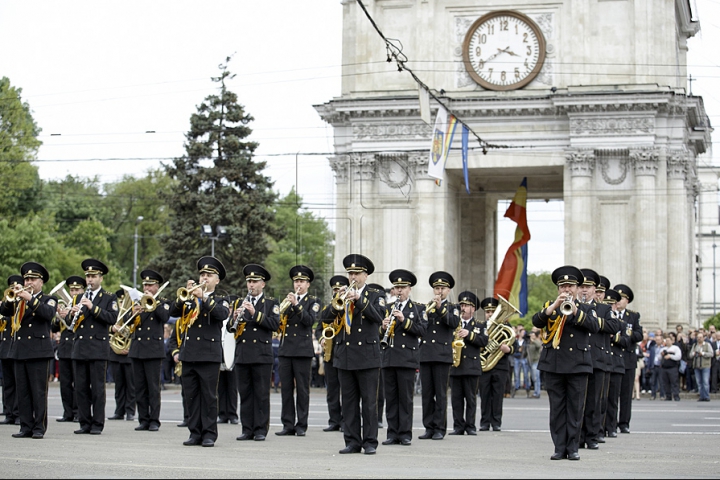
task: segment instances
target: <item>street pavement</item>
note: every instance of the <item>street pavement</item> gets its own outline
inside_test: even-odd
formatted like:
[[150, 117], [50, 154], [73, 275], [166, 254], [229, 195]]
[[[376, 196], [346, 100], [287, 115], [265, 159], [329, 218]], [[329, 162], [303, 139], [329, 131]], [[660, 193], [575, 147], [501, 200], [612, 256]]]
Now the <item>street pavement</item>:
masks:
[[[503, 427], [502, 432], [478, 432], [478, 436], [448, 436], [442, 441], [418, 440], [417, 436], [423, 433], [420, 396], [415, 397], [414, 438], [411, 446], [379, 446], [376, 455], [339, 455], [337, 451], [344, 447], [342, 432], [321, 432], [328, 422], [324, 390], [312, 389], [309, 428], [306, 437], [278, 437], [273, 433], [280, 430], [280, 393], [271, 393], [271, 431], [264, 442], [239, 442], [234, 439], [241, 434], [240, 425], [221, 424], [215, 448], [186, 447], [181, 444], [188, 436], [188, 429], [175, 426], [183, 419], [180, 390], [173, 385], [163, 392], [160, 432], [136, 432], [137, 421], [107, 421], [102, 436], [74, 435], [77, 424], [55, 422], [61, 414], [59, 389], [55, 382], [49, 389], [49, 425], [44, 440], [11, 438], [19, 427], [0, 426], [0, 476], [9, 478], [408, 478], [720, 478], [720, 401], [698, 402], [691, 396], [679, 402], [641, 400], [633, 402], [631, 434], [619, 434], [596, 451], [580, 450], [580, 462], [549, 460], [553, 447], [548, 428], [548, 402], [545, 396], [540, 399], [525, 398], [524, 391], [504, 402]], [[108, 384], [106, 416], [114, 412], [114, 389]], [[386, 438], [386, 429], [380, 429], [379, 442]]]

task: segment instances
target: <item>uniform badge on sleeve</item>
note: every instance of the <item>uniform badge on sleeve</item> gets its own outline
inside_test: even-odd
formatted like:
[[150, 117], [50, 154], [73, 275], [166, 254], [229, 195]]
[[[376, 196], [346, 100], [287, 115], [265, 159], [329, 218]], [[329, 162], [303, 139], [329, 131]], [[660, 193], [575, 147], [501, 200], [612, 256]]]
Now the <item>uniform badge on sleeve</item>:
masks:
[[473, 329], [473, 333], [475, 333], [477, 335], [481, 334], [480, 333], [480, 329], [477, 327]]
[[230, 307], [227, 301], [223, 301], [223, 306], [228, 309], [230, 308]]
[[626, 334], [627, 336], [631, 336], [632, 334], [632, 326], [630, 325], [628, 325], [626, 329]]
[[423, 311], [423, 318], [426, 322], [428, 319], [427, 312], [425, 311]]
[[595, 310], [592, 310], [592, 313], [595, 318], [597, 318], [597, 314]]
[[459, 316], [459, 312], [457, 308], [453, 310], [453, 314], [456, 316]]
[[279, 314], [279, 307], [276, 303], [276, 305], [274, 305], [273, 309], [273, 313], [275, 314]]
[[318, 303], [314, 303], [312, 309], [315, 312], [319, 312], [320, 308], [320, 305]]
[[111, 305], [111, 309], [114, 311], [118, 311], [118, 306], [116, 301], [113, 301]]
[[379, 302], [380, 306], [385, 307], [386, 303], [384, 298], [380, 297], [379, 300]]
[[51, 299], [46, 303], [49, 305], [53, 307], [56, 307], [56, 301], [52, 299]]
[[169, 311], [170, 307], [169, 304], [165, 303], [166, 304], [163, 304], [164, 309]]

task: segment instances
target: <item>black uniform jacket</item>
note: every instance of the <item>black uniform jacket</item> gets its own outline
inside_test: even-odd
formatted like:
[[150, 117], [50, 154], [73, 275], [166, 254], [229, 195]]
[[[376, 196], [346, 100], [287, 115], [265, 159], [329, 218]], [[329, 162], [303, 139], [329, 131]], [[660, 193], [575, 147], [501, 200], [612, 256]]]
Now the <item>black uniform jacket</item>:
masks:
[[635, 369], [637, 364], [636, 346], [638, 342], [642, 341], [643, 335], [640, 323], [640, 313], [626, 309], [623, 315], [622, 319], [627, 324], [625, 328], [626, 334], [621, 340], [621, 344], [625, 352], [623, 356], [625, 363], [625, 369]]
[[452, 343], [454, 336], [454, 332], [460, 322], [459, 307], [446, 300], [438, 307], [436, 307], [427, 312], [427, 326], [425, 334], [423, 335], [419, 352], [419, 360], [421, 363], [426, 362], [452, 363]]
[[625, 352], [622, 346], [622, 341], [624, 337], [627, 337], [627, 323], [617, 319], [618, 326], [618, 330], [616, 334], [612, 336], [610, 349], [612, 362], [612, 367], [611, 372], [617, 374], [625, 374]]
[[245, 326], [243, 333], [236, 341], [235, 364], [274, 364], [272, 345], [273, 332], [277, 331], [279, 327], [279, 303], [273, 298], [263, 295], [256, 301], [255, 314], [251, 316], [247, 309], [243, 315]]
[[610, 353], [610, 338], [619, 330], [619, 322], [615, 317], [610, 306], [593, 300], [589, 304], [596, 312], [599, 324], [599, 331], [596, 333], [589, 333], [593, 366], [594, 369], [598, 369], [604, 371], [610, 371], [612, 368], [612, 361]]
[[376, 368], [381, 366], [378, 329], [386, 314], [385, 294], [377, 290], [364, 286], [359, 299], [355, 300], [350, 333], [348, 334], [344, 328], [334, 337], [333, 356], [333, 366], [345, 370], [358, 370]]
[[[9, 358], [17, 360], [24, 360], [54, 358], [54, 353], [51, 335], [51, 324], [56, 311], [57, 301], [55, 297], [40, 292], [32, 298], [26, 305], [24, 314], [21, 320], [19, 329], [16, 333], [10, 347]], [[11, 331], [12, 316], [22, 299], [18, 299], [17, 303], [3, 301], [0, 307], [0, 314], [9, 318], [6, 330]]]
[[167, 322], [170, 316], [170, 304], [166, 301], [158, 301], [158, 305], [153, 312], [143, 312], [133, 318], [135, 323], [139, 318], [139, 323], [134, 331], [128, 357], [138, 359], [160, 359], [165, 358], [164, 337], [164, 326]]
[[[94, 297], [92, 309], [88, 312], [86, 308], [82, 307], [75, 328], [72, 357], [73, 360], [107, 360], [109, 355], [110, 347], [109, 348], [110, 327], [116, 323], [118, 312], [118, 305], [114, 294], [101, 289]], [[70, 325], [74, 316], [69, 312], [66, 322]], [[74, 296], [73, 305], [78, 304], [82, 296]]]
[[0, 318], [0, 360], [10, 359], [10, 348], [12, 341], [11, 328], [11, 324], [12, 318], [8, 316], [3, 315]]
[[[596, 312], [586, 304], [582, 304], [575, 302], [578, 309], [577, 315], [567, 315], [558, 348], [553, 347], [552, 342], [544, 343], [538, 366], [540, 371], [562, 374], [592, 373], [593, 367], [589, 333], [597, 333], [599, 329], [599, 323]], [[532, 322], [535, 327], [544, 329], [548, 327], [549, 320], [562, 318], [556, 310], [551, 316], [547, 316], [545, 310], [552, 302], [547, 302], [541, 311], [533, 316]]]
[[56, 352], [57, 359], [65, 359], [67, 360], [72, 359], [73, 342], [74, 338], [74, 333], [65, 325], [65, 321], [69, 322], [72, 320], [61, 320], [57, 317], [52, 321], [51, 330], [54, 333], [60, 332], [60, 338]]
[[305, 357], [310, 358], [314, 356], [313, 335], [312, 328], [317, 318], [321, 306], [316, 297], [306, 294], [298, 303], [296, 306], [289, 306], [286, 311], [288, 317], [284, 336], [280, 337], [279, 357]]
[[475, 318], [471, 318], [465, 328], [470, 334], [463, 339], [464, 345], [461, 354], [461, 360], [458, 367], [450, 367], [450, 376], [461, 376], [465, 375], [478, 376], [482, 374], [482, 370], [480, 354], [482, 347], [487, 345], [488, 338], [486, 334], [482, 323], [478, 322]]
[[[391, 316], [391, 322], [395, 322], [394, 332], [394, 336], [388, 340], [388, 347], [382, 347], [381, 363], [382, 367], [419, 368], [419, 348], [420, 337], [425, 336], [427, 325], [427, 318], [425, 312], [425, 305], [415, 303], [411, 300], [407, 300], [402, 312], [405, 318], [401, 324]], [[381, 331], [381, 336], [385, 333]]]
[[[216, 296], [214, 292], [210, 292], [207, 297], [200, 302], [199, 312], [195, 320], [181, 336], [181, 342], [179, 356], [179, 361], [196, 362], [209, 362], [221, 364], [222, 360], [222, 327], [229, 314], [229, 306], [226, 300], [221, 296]], [[170, 316], [181, 316], [184, 303], [176, 300], [170, 309]], [[187, 302], [186, 307], [192, 308], [193, 302]], [[177, 320], [176, 329], [181, 321]]]

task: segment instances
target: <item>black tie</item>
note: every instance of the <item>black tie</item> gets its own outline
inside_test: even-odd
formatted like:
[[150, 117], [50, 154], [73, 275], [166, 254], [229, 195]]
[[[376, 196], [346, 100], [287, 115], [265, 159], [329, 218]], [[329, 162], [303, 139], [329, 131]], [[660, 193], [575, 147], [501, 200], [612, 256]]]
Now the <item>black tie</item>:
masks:
[[252, 297], [251, 301], [252, 301], [253, 306], [255, 306], [257, 298], [258, 297]]
[[467, 325], [467, 321], [465, 320], [463, 320], [463, 329], [465, 329]]
[[93, 298], [93, 294], [92, 291], [88, 291], [87, 294], [86, 293], [88, 299], [92, 302]]

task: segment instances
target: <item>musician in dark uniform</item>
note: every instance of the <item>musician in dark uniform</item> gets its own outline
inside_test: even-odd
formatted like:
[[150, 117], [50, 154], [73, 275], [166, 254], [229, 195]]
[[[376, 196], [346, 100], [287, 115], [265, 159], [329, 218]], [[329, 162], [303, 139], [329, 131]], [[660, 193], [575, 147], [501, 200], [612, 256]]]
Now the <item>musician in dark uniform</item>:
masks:
[[[310, 382], [312, 363], [314, 353], [312, 328], [321, 309], [317, 298], [308, 294], [310, 284], [314, 278], [314, 273], [308, 266], [296, 265], [290, 269], [289, 275], [292, 280], [295, 293], [288, 293], [280, 310], [280, 326], [279, 369], [282, 401], [281, 416], [283, 427], [276, 435], [291, 435], [304, 436], [307, 430], [310, 399]], [[293, 397], [297, 389], [297, 400]]]
[[622, 338], [621, 343], [624, 350], [625, 373], [622, 380], [620, 392], [618, 426], [621, 433], [630, 434], [629, 426], [631, 418], [632, 402], [632, 396], [637, 360], [636, 347], [638, 342], [642, 341], [643, 335], [640, 323], [640, 316], [638, 312], [627, 309], [627, 305], [633, 301], [634, 295], [629, 286], [622, 284], [617, 284], [612, 288], [619, 293], [622, 298], [616, 304], [617, 319], [626, 323], [626, 336]]
[[[323, 337], [322, 333], [325, 328], [332, 326], [336, 333], [343, 316], [333, 309], [332, 305], [328, 304], [323, 307], [320, 315], [321, 321], [319, 321], [315, 333], [323, 350], [326, 351], [326, 341], [330, 346], [331, 352], [331, 356], [329, 360], [325, 360], [324, 364], [326, 388], [326, 398], [329, 416], [328, 426], [322, 430], [327, 432], [338, 431], [342, 430], [342, 412], [340, 400], [340, 386], [338, 372], [333, 365], [332, 357], [333, 353], [332, 346], [332, 340], [327, 340]], [[346, 276], [333, 276], [330, 280], [330, 284], [333, 293], [333, 297], [338, 293], [341, 287], [346, 287], [350, 284]]]
[[620, 294], [613, 290], [608, 288], [605, 292], [604, 303], [610, 306], [616, 317], [618, 331], [612, 336], [610, 346], [611, 368], [609, 378], [607, 400], [603, 420], [603, 429], [608, 438], [617, 438], [617, 433], [618, 403], [622, 381], [625, 372], [624, 351], [620, 343], [621, 338], [626, 335], [626, 323], [617, 319], [616, 313], [616, 305], [620, 298]]
[[449, 302], [448, 296], [455, 283], [454, 278], [448, 273], [443, 271], [433, 272], [429, 279], [430, 285], [433, 289], [434, 296], [432, 301], [435, 305], [426, 312], [428, 319], [426, 333], [423, 335], [419, 351], [420, 377], [422, 388], [422, 410], [425, 432], [417, 438], [422, 439], [442, 440], [446, 434], [447, 426], [447, 392], [449, 381], [449, 374], [452, 363], [452, 342], [454, 338], [454, 332], [460, 322], [459, 310], [457, 306]]
[[272, 339], [273, 333], [279, 329], [279, 306], [276, 300], [263, 294], [266, 283], [271, 280], [271, 275], [263, 266], [256, 264], [248, 264], [243, 269], [248, 289], [248, 295], [243, 301], [241, 307], [235, 310], [234, 317], [240, 321], [236, 335], [236, 345], [235, 368], [240, 396], [240, 419], [242, 426], [242, 435], [236, 438], [240, 441], [252, 440], [265, 441], [268, 432], [270, 415], [270, 384], [273, 364]]
[[[549, 399], [550, 409], [549, 421], [551, 436], [556, 449], [550, 460], [560, 460], [566, 458], [579, 461], [579, 439], [588, 380], [593, 368], [589, 333], [596, 334], [600, 327], [595, 311], [577, 301], [578, 287], [584, 280], [582, 272], [574, 266], [564, 266], [555, 270], [552, 274], [553, 283], [557, 284], [559, 295], [555, 300], [546, 302], [543, 309], [534, 315], [532, 321], [534, 326], [543, 330], [543, 347], [538, 366], [539, 370], [545, 372], [545, 384]], [[561, 307], [565, 301], [569, 314], [562, 314]]]
[[617, 332], [619, 327], [619, 322], [616, 318], [612, 306], [604, 302], [606, 290], [610, 289], [610, 282], [608, 278], [601, 275], [600, 280], [596, 288], [595, 303], [603, 306], [601, 310], [598, 310], [598, 316], [605, 318], [609, 315], [612, 321], [608, 322], [606, 319], [604, 327], [600, 334], [604, 343], [602, 348], [604, 361], [603, 383], [600, 395], [598, 409], [596, 413], [595, 423], [594, 427], [597, 432], [596, 438], [598, 443], [605, 443], [605, 417], [607, 409], [609, 387], [613, 368], [612, 339]]
[[179, 329], [179, 359], [182, 363], [182, 386], [189, 417], [187, 421], [190, 437], [182, 444], [188, 446], [202, 445], [204, 447], [213, 447], [218, 435], [217, 426], [217, 387], [222, 355], [222, 323], [228, 318], [229, 307], [226, 300], [215, 293], [217, 286], [226, 276], [226, 270], [219, 260], [211, 256], [205, 256], [198, 260], [199, 283], [189, 280], [186, 287], [187, 298], [178, 298], [171, 307], [169, 315], [179, 317], [175, 327]]
[[97, 259], [86, 259], [81, 264], [84, 271], [87, 288], [84, 295], [74, 297], [73, 304], [65, 321], [73, 327], [74, 334], [72, 358], [75, 375], [75, 388], [80, 428], [73, 433], [100, 435], [104, 427], [106, 398], [106, 375], [109, 346], [109, 328], [117, 322], [118, 308], [116, 296], [102, 288], [103, 276], [108, 273], [108, 267]]
[[[383, 430], [383, 415], [386, 410], [385, 406], [386, 404], [384, 380], [384, 375], [382, 367], [379, 374], [379, 383], [377, 397], [377, 402], [376, 406], [378, 422], [378, 428]], [[377, 283], [369, 283], [366, 285], [369, 290], [374, 290], [385, 298], [387, 304], [392, 303], [396, 300], [395, 288], [394, 286], [388, 289], [386, 289], [381, 285]], [[381, 347], [380, 353], [381, 359], [381, 365], [382, 363], [383, 351]]]
[[[359, 254], [350, 254], [343, 259], [343, 264], [348, 274], [350, 284], [355, 283], [354, 288], [340, 289], [345, 297], [345, 311], [341, 330], [334, 338], [334, 355], [333, 364], [339, 371], [341, 390], [345, 448], [338, 453], [344, 454], [359, 453], [363, 448], [365, 454], [375, 454], [378, 442], [377, 396], [380, 366], [381, 366], [378, 330], [386, 315], [385, 295], [366, 285], [367, 278], [374, 272], [374, 264], [366, 257]], [[362, 401], [362, 414], [359, 408]]]
[[170, 304], [163, 298], [158, 298], [159, 289], [164, 280], [158, 272], [146, 268], [140, 274], [143, 286], [144, 294], [155, 298], [154, 308], [150, 311], [146, 311], [145, 306], [140, 304], [134, 305], [132, 312], [134, 330], [128, 356], [131, 360], [132, 364], [139, 424], [135, 431], [158, 431], [160, 424], [160, 415], [161, 403], [160, 382], [162, 361], [165, 356], [164, 339], [164, 327], [170, 316]]
[[478, 383], [482, 373], [480, 351], [487, 343], [488, 338], [474, 314], [479, 307], [479, 301], [476, 295], [469, 291], [459, 293], [459, 301], [461, 312], [460, 322], [454, 334], [457, 339], [461, 339], [464, 343], [460, 355], [460, 362], [458, 366], [453, 365], [450, 369], [451, 393], [451, 402], [453, 414], [453, 431], [448, 435], [477, 435], [476, 421]]
[[607, 394], [602, 392], [605, 384], [605, 372], [611, 368], [607, 364], [610, 360], [610, 356], [606, 354], [606, 342], [610, 335], [617, 332], [618, 324], [609, 305], [596, 302], [596, 289], [601, 283], [601, 277], [593, 269], [581, 269], [585, 280], [579, 287], [579, 293], [580, 301], [596, 312], [600, 330], [596, 333], [588, 333], [593, 366], [593, 372], [589, 375], [583, 420], [579, 442], [579, 448], [599, 449], [599, 438], [602, 428], [602, 419], [601, 412], [603, 399]]
[[[510, 372], [509, 356], [514, 352], [514, 342], [510, 345], [502, 344], [498, 347], [502, 353], [494, 367], [484, 372], [479, 381], [479, 388], [481, 404], [481, 410], [480, 431], [489, 431], [491, 427], [495, 431], [501, 431], [503, 402], [506, 386]], [[480, 306], [484, 313], [484, 319], [481, 325], [483, 332], [487, 333], [487, 323], [499, 306], [499, 301], [491, 296], [481, 300]], [[481, 356], [485, 350], [481, 349]], [[505, 324], [509, 325], [506, 320]]]
[[[0, 363], [2, 363], [3, 377], [2, 385], [3, 399], [3, 413], [6, 417], [0, 424], [9, 425], [19, 425], [20, 423], [17, 398], [14, 365], [14, 361], [10, 355], [11, 345], [13, 341], [13, 337], [11, 329], [12, 325], [12, 315], [8, 315], [2, 314], [2, 318], [0, 318]], [[12, 275], [7, 279], [8, 287], [15, 289], [21, 288], [25, 285], [22, 275]]]
[[[65, 323], [70, 308], [70, 304], [63, 307], [59, 305], [59, 309], [52, 327], [52, 332], [60, 332], [60, 339], [56, 354], [59, 365], [59, 378], [61, 398], [63, 409], [63, 416], [55, 420], [59, 422], [78, 422], [77, 403], [75, 392], [75, 383], [72, 356], [74, 333], [69, 327], [69, 323]], [[71, 297], [84, 295], [86, 286], [86, 282], [84, 278], [80, 276], [70, 276], [65, 280], [65, 284]]]
[[175, 426], [180, 428], [184, 428], [188, 426], [189, 416], [188, 407], [182, 383], [182, 363], [179, 359], [180, 350], [180, 346], [182, 342], [182, 337], [176, 321], [172, 334], [169, 340], [169, 350], [170, 350], [173, 363], [173, 371], [178, 381], [180, 382], [182, 406], [183, 408], [183, 420]]
[[406, 446], [411, 445], [412, 433], [415, 374], [419, 366], [419, 343], [427, 328], [427, 318], [425, 312], [425, 305], [417, 304], [410, 299], [411, 289], [417, 282], [415, 275], [408, 270], [396, 269], [389, 274], [389, 279], [394, 286], [397, 297], [392, 309], [388, 308], [388, 315], [383, 321], [381, 331], [383, 336], [381, 361], [386, 400], [387, 430], [387, 438], [382, 445], [400, 444]]
[[[114, 351], [111, 346], [108, 353], [109, 354], [108, 361], [112, 372], [115, 389], [115, 411], [113, 416], [108, 417], [108, 420], [122, 420], [133, 421], [135, 418], [136, 404], [136, 397], [135, 384], [132, 361], [128, 355], [129, 351], [127, 349], [119, 353]], [[115, 333], [129, 320], [130, 311], [122, 318], [118, 318], [118, 324], [112, 326], [110, 330], [111, 335]], [[118, 304], [122, 303], [124, 295], [126, 294], [125, 290], [121, 288], [115, 292]], [[130, 323], [127, 328], [132, 328]]]
[[[221, 367], [218, 384], [218, 423], [229, 423], [235, 425], [239, 424], [238, 405], [239, 398], [236, 372], [234, 370], [234, 355], [232, 361], [232, 365], [226, 365], [224, 360]], [[231, 294], [227, 298], [228, 304], [230, 308], [229, 313], [231, 318], [234, 312], [233, 307], [238, 299], [238, 295]]]
[[11, 333], [13, 337], [9, 356], [13, 359], [20, 426], [20, 432], [11, 435], [16, 438], [32, 437], [34, 439], [42, 439], [47, 429], [47, 404], [48, 380], [50, 372], [50, 360], [54, 355], [51, 334], [51, 323], [55, 316], [57, 304], [55, 297], [43, 294], [42, 287], [49, 279], [48, 271], [41, 264], [34, 262], [25, 262], [20, 269], [26, 290], [19, 286], [15, 288], [15, 302], [9, 302], [5, 298], [0, 306], [0, 314], [11, 318]]

